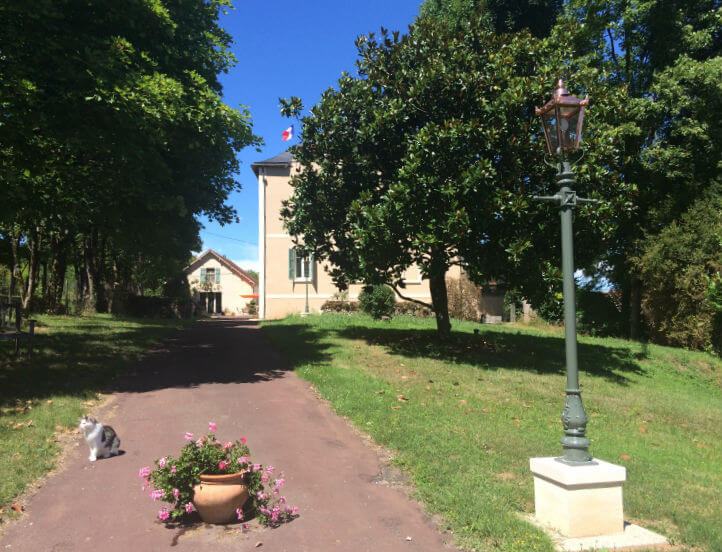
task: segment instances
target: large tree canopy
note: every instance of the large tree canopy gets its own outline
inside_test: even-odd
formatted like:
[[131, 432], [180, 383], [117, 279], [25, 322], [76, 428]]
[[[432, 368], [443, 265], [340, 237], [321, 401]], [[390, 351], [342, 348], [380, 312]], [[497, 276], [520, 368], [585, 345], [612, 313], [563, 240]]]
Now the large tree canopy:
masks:
[[[218, 75], [232, 67], [231, 38], [218, 24], [220, 11], [230, 5], [229, 0], [190, 2], [148, 0], [83, 2], [76, 0], [41, 0], [33, 3], [11, 0], [0, 5], [0, 156], [0, 181], [4, 191], [0, 209], [0, 232], [17, 247], [22, 243], [30, 252], [30, 261], [44, 255], [62, 279], [68, 255], [82, 264], [88, 301], [102, 303], [102, 281], [130, 286], [133, 274], [156, 274], [159, 282], [183, 265], [191, 249], [198, 247], [198, 216], [203, 215], [221, 222], [234, 221], [235, 213], [226, 201], [230, 192], [238, 187], [233, 175], [238, 171], [237, 151], [259, 140], [252, 135], [249, 113], [223, 104]], [[32, 277], [28, 278], [24, 295], [32, 296]]]
[[[578, 92], [586, 91], [594, 98], [587, 143], [590, 161], [579, 171], [579, 188], [590, 195], [611, 197], [622, 207], [627, 189], [610, 169], [615, 147], [607, 118], [616, 116], [623, 92], [609, 93], [598, 70], [564, 64], [564, 45], [558, 39], [543, 41], [526, 34], [500, 35], [487, 31], [481, 17], [464, 26], [449, 25], [436, 18], [420, 18], [405, 35], [383, 33], [359, 38], [358, 77], [344, 74], [303, 120], [303, 140], [293, 151], [302, 168], [291, 180], [295, 192], [282, 213], [290, 233], [301, 237], [317, 256], [331, 260], [333, 278], [342, 288], [349, 282], [388, 283], [403, 295], [403, 271], [415, 262], [429, 280], [439, 333], [449, 333], [445, 275], [451, 264], [463, 263], [474, 282], [485, 283], [492, 278], [503, 278], [536, 298], [558, 277], [558, 221], [552, 210], [529, 201], [534, 193], [555, 193], [554, 172], [545, 166], [539, 128], [533, 109], [548, 99], [555, 79], [563, 72]], [[598, 254], [604, 237], [606, 209], [580, 209], [581, 262]], [[288, 114], [299, 112], [298, 100], [282, 101], [282, 110]]]

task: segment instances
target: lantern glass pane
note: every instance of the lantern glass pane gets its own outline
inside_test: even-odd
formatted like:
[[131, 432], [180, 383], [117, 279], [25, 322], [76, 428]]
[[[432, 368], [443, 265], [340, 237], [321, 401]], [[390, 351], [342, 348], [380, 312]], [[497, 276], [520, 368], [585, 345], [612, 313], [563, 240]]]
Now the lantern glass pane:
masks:
[[556, 153], [558, 145], [559, 147], [556, 120], [556, 110], [552, 109], [542, 116], [543, 125], [549, 151], [549, 153]]

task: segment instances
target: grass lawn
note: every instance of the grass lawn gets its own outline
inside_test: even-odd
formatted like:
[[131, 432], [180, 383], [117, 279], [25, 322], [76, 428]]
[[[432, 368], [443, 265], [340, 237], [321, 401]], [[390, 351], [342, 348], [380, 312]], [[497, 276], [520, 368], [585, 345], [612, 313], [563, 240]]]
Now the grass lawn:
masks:
[[[375, 322], [366, 316], [325, 315], [263, 323], [263, 330], [305, 379], [311, 381], [334, 408], [379, 443], [397, 452], [395, 461], [407, 471], [428, 511], [441, 513], [460, 546], [475, 550], [552, 551], [551, 542], [535, 527], [519, 519], [518, 512], [533, 513], [533, 482], [529, 467], [529, 457], [560, 455], [561, 421], [565, 383], [563, 336], [560, 331], [509, 325], [493, 326], [454, 322], [452, 341], [444, 345], [435, 339], [435, 321], [400, 316], [389, 322]], [[719, 386], [722, 361], [708, 354], [606, 338], [580, 338], [579, 355], [584, 403], [590, 420], [587, 430], [593, 456], [626, 466], [628, 479], [624, 486], [625, 519], [668, 536], [682, 550], [722, 551], [722, 457], [720, 453], [722, 426], [722, 397]]]
[[0, 514], [11, 515], [10, 503], [34, 481], [53, 467], [59, 452], [58, 433], [70, 433], [76, 428], [81, 414], [92, 411], [98, 399], [98, 393], [107, 390], [113, 376], [120, 374], [149, 348], [185, 323], [181, 321], [119, 318], [111, 315], [94, 315], [81, 317], [61, 316], [37, 316], [37, 321], [33, 360], [26, 359], [26, 341], [21, 342], [21, 354], [16, 359], [12, 353], [12, 342], [0, 342]]

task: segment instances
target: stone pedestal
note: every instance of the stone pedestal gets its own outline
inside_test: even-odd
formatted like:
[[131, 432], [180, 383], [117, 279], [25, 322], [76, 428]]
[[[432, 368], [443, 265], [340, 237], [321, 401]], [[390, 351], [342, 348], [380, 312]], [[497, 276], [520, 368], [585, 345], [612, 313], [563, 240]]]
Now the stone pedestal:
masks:
[[530, 459], [530, 467], [534, 477], [535, 505], [535, 516], [537, 520], [552, 527], [565, 537], [586, 537], [622, 533], [624, 529], [622, 485], [626, 478], [626, 468], [599, 460], [590, 465], [574, 466], [567, 465], [552, 457]]

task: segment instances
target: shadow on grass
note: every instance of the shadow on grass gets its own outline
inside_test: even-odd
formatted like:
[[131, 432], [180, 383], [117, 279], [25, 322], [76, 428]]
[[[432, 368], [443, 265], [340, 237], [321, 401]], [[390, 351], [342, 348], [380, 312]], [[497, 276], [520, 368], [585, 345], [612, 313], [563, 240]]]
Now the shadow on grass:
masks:
[[[18, 401], [39, 400], [62, 394], [87, 398], [98, 392], [144, 392], [171, 387], [191, 387], [207, 383], [255, 383], [281, 377], [292, 368], [272, 347], [251, 320], [229, 319], [200, 320], [185, 330], [170, 329], [167, 323], [126, 319], [139, 324], [117, 328], [101, 319], [97, 325], [79, 320], [77, 325], [58, 326], [36, 335], [34, 356], [29, 360], [24, 350], [18, 358], [13, 357], [10, 347], [0, 349], [0, 406], [14, 405]], [[298, 327], [293, 333], [301, 340], [315, 341]], [[323, 360], [322, 345], [316, 344], [314, 355]]]
[[[339, 331], [339, 336], [351, 339], [361, 339], [370, 344], [383, 346], [391, 353], [411, 358], [432, 358], [454, 363], [467, 363], [482, 369], [507, 368], [530, 371], [541, 374], [565, 373], [565, 349], [563, 336], [543, 336], [520, 333], [498, 332], [481, 329], [478, 335], [454, 331], [448, 341], [440, 341], [434, 329], [410, 329], [376, 328], [354, 325]], [[580, 370], [620, 384], [628, 384], [627, 374], [643, 372], [632, 352], [628, 348], [580, 343], [578, 347], [578, 358]]]

